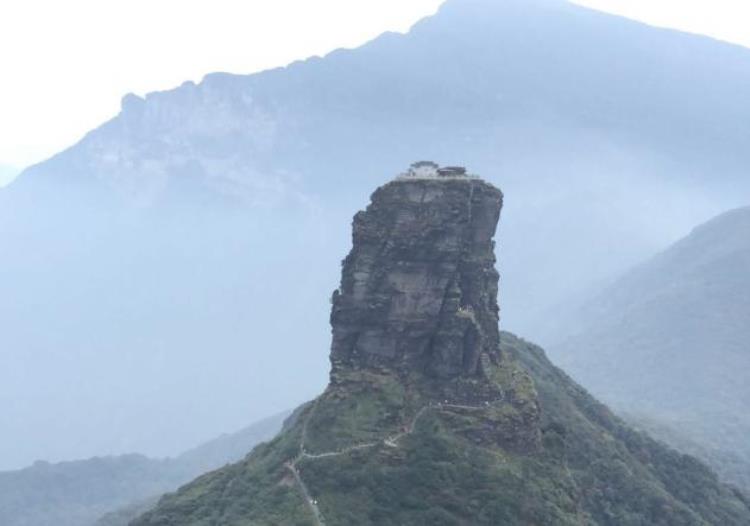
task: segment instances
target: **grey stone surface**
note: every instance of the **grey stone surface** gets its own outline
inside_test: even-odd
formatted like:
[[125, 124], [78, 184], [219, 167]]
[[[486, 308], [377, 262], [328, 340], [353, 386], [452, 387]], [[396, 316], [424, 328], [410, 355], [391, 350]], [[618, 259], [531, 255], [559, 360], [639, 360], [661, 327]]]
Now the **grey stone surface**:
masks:
[[416, 369], [436, 378], [478, 377], [482, 375], [482, 357], [498, 361], [498, 274], [495, 269], [494, 236], [503, 201], [503, 194], [492, 185], [477, 178], [409, 178], [400, 178], [381, 187], [373, 194], [371, 205], [355, 216], [353, 227], [353, 248], [343, 264], [341, 287], [334, 293], [331, 321], [333, 327], [332, 378], [340, 367], [379, 367], [412, 371]]

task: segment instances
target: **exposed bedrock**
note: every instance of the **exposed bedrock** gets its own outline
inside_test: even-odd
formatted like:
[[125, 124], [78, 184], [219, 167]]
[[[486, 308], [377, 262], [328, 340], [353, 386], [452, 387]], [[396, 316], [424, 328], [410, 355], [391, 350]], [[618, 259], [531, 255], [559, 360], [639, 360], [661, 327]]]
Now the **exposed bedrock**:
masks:
[[494, 237], [504, 197], [497, 188], [477, 178], [465, 176], [447, 177], [419, 177], [406, 175], [386, 184], [373, 194], [371, 204], [354, 218], [352, 251], [344, 261], [340, 288], [334, 292], [331, 320], [333, 331], [332, 354], [332, 379], [341, 368], [384, 368], [407, 372], [420, 372], [437, 379], [482, 377], [486, 360], [498, 361], [498, 274], [495, 268]]

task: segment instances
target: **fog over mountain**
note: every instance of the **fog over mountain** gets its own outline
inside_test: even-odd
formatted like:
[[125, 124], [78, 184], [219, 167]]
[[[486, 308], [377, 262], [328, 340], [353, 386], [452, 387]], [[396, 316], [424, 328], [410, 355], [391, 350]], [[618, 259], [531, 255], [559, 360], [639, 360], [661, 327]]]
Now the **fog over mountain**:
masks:
[[145, 97], [125, 96], [120, 114], [59, 155], [30, 168], [0, 194], [0, 350], [0, 401], [5, 409], [0, 468], [20, 467], [40, 457], [55, 460], [134, 451], [163, 456], [313, 397], [325, 385], [329, 341], [326, 298], [336, 286], [336, 262], [348, 244], [348, 219], [372, 188], [421, 157], [447, 164], [467, 162], [506, 193], [499, 266], [502, 277], [501, 324], [531, 338], [549, 319], [550, 307], [647, 257], [701, 221], [747, 201], [750, 127], [750, 51], [706, 38], [659, 29], [554, 0], [449, 0], [438, 14], [419, 23], [406, 35], [386, 34], [364, 46], [253, 75], [211, 74], [202, 81]]
[[658, 436], [711, 462], [720, 473], [733, 482], [750, 488], [750, 417], [747, 411], [750, 395], [746, 372], [750, 370], [750, 233], [750, 208], [742, 208], [724, 214], [695, 229], [691, 234], [662, 253], [631, 271], [591, 299], [576, 313], [579, 323], [570, 323], [576, 330], [550, 349], [552, 357], [594, 393]]
[[17, 175], [21, 171], [14, 167], [3, 164], [0, 164], [0, 187], [5, 185], [12, 181]]

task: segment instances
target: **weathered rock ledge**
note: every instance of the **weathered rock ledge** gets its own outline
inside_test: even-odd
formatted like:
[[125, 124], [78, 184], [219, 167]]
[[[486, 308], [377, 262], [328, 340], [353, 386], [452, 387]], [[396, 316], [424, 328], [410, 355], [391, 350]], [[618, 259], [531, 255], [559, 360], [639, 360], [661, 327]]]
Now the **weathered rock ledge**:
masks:
[[498, 274], [495, 268], [494, 237], [503, 202], [502, 192], [488, 183], [476, 177], [405, 177], [389, 182], [375, 192], [367, 209], [355, 215], [353, 226], [353, 248], [343, 263], [341, 287], [333, 294], [331, 320], [333, 331], [331, 358], [333, 383], [340, 371], [355, 368], [386, 369], [406, 373], [419, 372], [436, 379], [480, 378], [484, 375], [487, 361], [497, 362], [500, 358], [498, 348]]

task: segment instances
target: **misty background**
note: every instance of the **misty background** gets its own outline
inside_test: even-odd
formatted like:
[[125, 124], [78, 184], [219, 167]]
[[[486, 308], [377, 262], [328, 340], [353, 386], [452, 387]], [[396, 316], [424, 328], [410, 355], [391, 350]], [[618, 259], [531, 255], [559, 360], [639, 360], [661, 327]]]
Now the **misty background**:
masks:
[[[435, 15], [418, 22], [407, 34], [387, 33], [362, 46], [249, 75], [219, 73], [147, 96], [125, 95], [118, 115], [90, 132], [77, 144], [26, 170], [0, 193], [0, 403], [4, 407], [0, 469], [18, 469], [40, 458], [52, 461], [134, 452], [155, 456], [175, 455], [217, 435], [295, 406], [323, 389], [328, 371], [330, 293], [338, 286], [339, 262], [348, 251], [350, 219], [376, 188], [420, 158], [463, 165], [502, 188], [507, 196], [498, 238], [501, 325], [531, 340], [555, 343], [563, 314], [719, 213], [748, 204], [750, 52], [746, 48], [672, 30], [660, 29], [557, 0], [448, 0]], [[12, 178], [14, 169], [2, 168], [0, 177]]]

